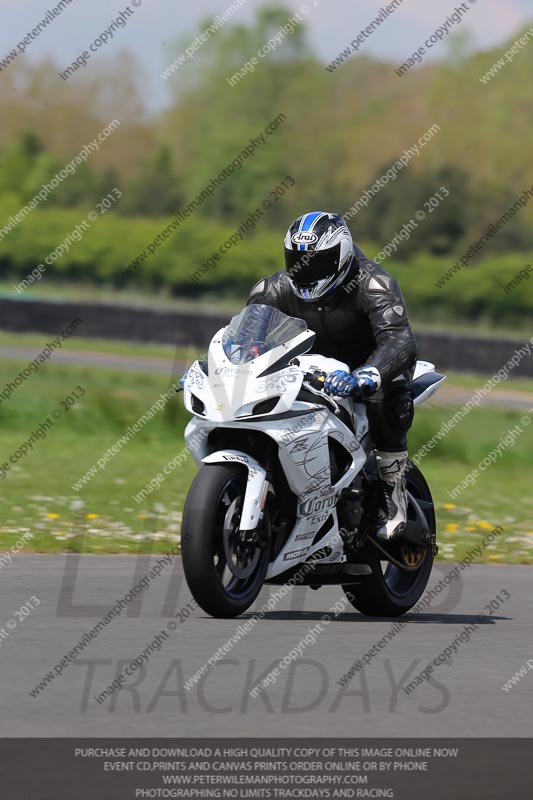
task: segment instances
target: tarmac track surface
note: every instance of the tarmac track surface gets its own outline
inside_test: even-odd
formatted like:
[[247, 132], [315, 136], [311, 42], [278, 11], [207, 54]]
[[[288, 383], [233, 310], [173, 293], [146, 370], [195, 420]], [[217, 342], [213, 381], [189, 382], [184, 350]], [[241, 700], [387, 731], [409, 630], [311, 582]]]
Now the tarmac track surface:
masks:
[[[395, 626], [396, 620], [364, 617], [348, 606], [328, 623], [321, 619], [344, 596], [341, 587], [325, 587], [318, 591], [296, 586], [224, 654], [224, 660], [188, 691], [183, 686], [279, 587], [265, 587], [250, 612], [235, 620], [212, 620], [193, 604], [177, 556], [136, 600], [87, 644], [82, 653], [33, 698], [29, 692], [150, 568], [161, 556], [119, 556], [18, 554], [0, 570], [0, 706], [0, 736], [389, 736], [469, 736], [498, 737], [533, 736], [533, 716], [531, 712], [533, 668], [507, 693], [501, 688], [533, 655], [532, 639], [533, 597], [530, 587], [531, 567], [514, 565], [473, 565], [459, 573], [460, 578], [435, 597], [429, 609], [412, 616], [345, 688], [336, 681]], [[462, 642], [452, 660], [437, 667], [432, 678], [407, 695], [402, 688], [463, 631], [466, 625], [477, 625], [469, 641]], [[147, 664], [128, 677], [120, 690], [99, 703], [95, 699], [159, 634], [162, 648], [151, 653]], [[286, 665], [275, 682], [254, 698], [249, 691], [307, 637], [308, 644], [300, 649], [300, 657]], [[440, 562], [433, 568], [433, 585], [453, 569], [453, 564]], [[24, 618], [15, 612], [34, 596], [41, 603]], [[493, 597], [511, 595], [492, 615], [484, 607]]]

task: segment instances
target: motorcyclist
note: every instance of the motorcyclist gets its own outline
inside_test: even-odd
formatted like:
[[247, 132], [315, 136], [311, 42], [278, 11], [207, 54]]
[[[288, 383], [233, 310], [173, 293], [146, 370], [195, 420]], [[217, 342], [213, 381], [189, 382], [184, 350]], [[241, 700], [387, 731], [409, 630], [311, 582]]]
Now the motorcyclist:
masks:
[[401, 533], [406, 521], [406, 499], [403, 477], [407, 462], [407, 433], [413, 420], [413, 404], [410, 387], [417, 351], [417, 345], [409, 324], [404, 300], [397, 281], [379, 265], [368, 258], [354, 243], [344, 220], [337, 213], [311, 212], [300, 217], [291, 224], [285, 238], [285, 267], [273, 275], [262, 279], [252, 289], [247, 302], [273, 306], [289, 316], [302, 318], [316, 334], [313, 350], [318, 354], [336, 358], [346, 363], [351, 371], [336, 370], [327, 376], [324, 387], [329, 394], [344, 397], [354, 394], [368, 398], [367, 409], [370, 433], [374, 447], [381, 491], [377, 536], [387, 540]]

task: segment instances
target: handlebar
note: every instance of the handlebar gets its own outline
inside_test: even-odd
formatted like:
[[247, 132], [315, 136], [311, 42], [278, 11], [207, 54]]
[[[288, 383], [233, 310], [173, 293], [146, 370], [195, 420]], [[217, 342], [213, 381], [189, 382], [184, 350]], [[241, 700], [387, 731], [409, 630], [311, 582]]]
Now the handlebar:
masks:
[[[328, 373], [321, 370], [317, 370], [313, 372], [308, 372], [304, 374], [304, 379], [313, 389], [323, 390]], [[350, 395], [356, 403], [364, 403], [368, 397], [356, 390]], [[326, 396], [334, 400], [338, 399], [333, 395], [329, 395], [329, 393], [325, 392]]]

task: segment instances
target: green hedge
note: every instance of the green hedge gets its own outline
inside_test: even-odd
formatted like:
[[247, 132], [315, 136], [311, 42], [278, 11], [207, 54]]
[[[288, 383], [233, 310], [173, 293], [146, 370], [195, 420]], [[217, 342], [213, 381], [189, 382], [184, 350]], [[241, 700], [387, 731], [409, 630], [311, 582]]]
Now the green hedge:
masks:
[[[185, 297], [216, 296], [245, 296], [251, 285], [263, 275], [276, 271], [283, 264], [281, 233], [272, 231], [252, 232], [223, 256], [218, 252], [234, 231], [220, 224], [190, 217], [141, 264], [128, 277], [124, 274], [130, 264], [138, 257], [169, 223], [169, 219], [128, 219], [116, 216], [110, 211], [96, 219], [78, 242], [74, 241], [64, 255], [47, 268], [41, 280], [49, 285], [54, 280], [107, 284], [122, 287], [155, 289], [165, 286], [172, 294]], [[531, 319], [533, 304], [533, 272], [524, 272], [525, 265], [532, 263], [527, 254], [511, 253], [506, 255], [488, 256], [462, 269], [440, 289], [435, 284], [454, 263], [453, 259], [417, 254], [405, 263], [394, 257], [382, 264], [399, 279], [410, 311], [421, 318], [450, 320], [487, 319], [502, 325], [524, 324]], [[36, 210], [0, 242], [0, 275], [16, 285], [36, 268], [87, 217], [88, 211], [44, 209]], [[5, 196], [0, 203], [0, 221], [19, 210], [16, 197]], [[212, 268], [206, 268], [196, 281], [190, 277], [217, 252], [221, 257]], [[363, 241], [362, 246], [370, 257], [377, 255], [379, 247]], [[504, 287], [522, 270], [522, 277], [516, 288], [506, 291]]]

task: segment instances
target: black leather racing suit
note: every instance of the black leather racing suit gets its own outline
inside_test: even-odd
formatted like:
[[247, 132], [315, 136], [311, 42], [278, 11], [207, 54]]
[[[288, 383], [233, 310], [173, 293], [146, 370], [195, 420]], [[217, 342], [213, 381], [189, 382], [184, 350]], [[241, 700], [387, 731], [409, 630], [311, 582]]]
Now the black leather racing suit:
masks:
[[316, 334], [313, 352], [346, 362], [351, 370], [363, 366], [375, 366], [381, 374], [382, 386], [367, 405], [370, 433], [375, 449], [390, 452], [407, 450], [406, 434], [412, 423], [413, 409], [410, 385], [417, 354], [417, 345], [409, 324], [404, 300], [397, 281], [380, 266], [366, 257], [359, 248], [355, 247], [353, 265], [343, 284], [330, 294], [315, 302], [305, 302], [294, 294], [284, 269], [260, 281], [252, 289], [248, 302], [273, 306], [288, 315], [303, 319]]

